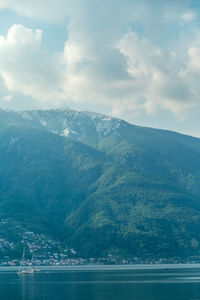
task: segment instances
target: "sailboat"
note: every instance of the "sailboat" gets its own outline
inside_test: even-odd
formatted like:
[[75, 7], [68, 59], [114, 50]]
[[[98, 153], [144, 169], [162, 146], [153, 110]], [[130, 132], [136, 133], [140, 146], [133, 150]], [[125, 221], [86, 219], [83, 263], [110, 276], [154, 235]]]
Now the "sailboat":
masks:
[[31, 263], [31, 271], [34, 272], [40, 272], [40, 269], [39, 269], [35, 267], [34, 266], [34, 251], [32, 256]]
[[32, 274], [35, 272], [31, 269], [30, 265], [29, 267], [25, 267], [25, 248], [23, 248], [23, 253], [22, 258], [20, 264], [20, 268], [18, 273], [19, 275], [28, 274]]

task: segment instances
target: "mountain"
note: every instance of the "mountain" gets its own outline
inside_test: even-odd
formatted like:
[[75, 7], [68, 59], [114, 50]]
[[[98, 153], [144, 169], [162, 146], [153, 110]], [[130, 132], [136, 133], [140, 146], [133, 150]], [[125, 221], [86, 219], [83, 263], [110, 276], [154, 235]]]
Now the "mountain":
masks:
[[31, 231], [38, 235], [43, 235], [58, 242], [64, 247], [73, 248], [80, 257], [105, 257], [109, 255], [124, 257], [138, 257], [142, 259], [161, 258], [175, 258], [185, 259], [200, 255], [200, 170], [200, 139], [173, 132], [136, 126], [121, 120], [95, 113], [58, 109], [19, 112], [0, 110], [0, 221], [0, 250], [1, 248], [1, 238], [12, 244], [10, 251], [14, 257], [20, 251], [24, 240], [20, 237], [26, 232]]

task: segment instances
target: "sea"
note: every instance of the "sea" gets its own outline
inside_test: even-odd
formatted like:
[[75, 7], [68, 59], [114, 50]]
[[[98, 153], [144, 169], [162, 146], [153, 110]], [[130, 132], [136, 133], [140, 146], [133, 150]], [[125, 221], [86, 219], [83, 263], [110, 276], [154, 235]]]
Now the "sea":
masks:
[[178, 265], [143, 265], [109, 266], [80, 266], [58, 267], [41, 267], [40, 272], [36, 272], [32, 274], [19, 275], [16, 268], [9, 267], [5, 268], [0, 267], [0, 300], [7, 300], [200, 300], [200, 264], [180, 264]]

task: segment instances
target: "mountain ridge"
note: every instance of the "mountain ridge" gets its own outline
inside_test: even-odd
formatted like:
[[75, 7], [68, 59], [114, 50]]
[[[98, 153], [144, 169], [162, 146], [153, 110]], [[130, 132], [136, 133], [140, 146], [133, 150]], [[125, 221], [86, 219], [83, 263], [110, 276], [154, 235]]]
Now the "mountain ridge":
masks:
[[[200, 225], [200, 189], [199, 185], [200, 177], [200, 139], [174, 132], [133, 125], [121, 120], [95, 113], [79, 112], [72, 110], [45, 110], [18, 112], [0, 110], [0, 218], [5, 218], [27, 229], [34, 230], [39, 234], [44, 233], [58, 240], [65, 246], [73, 247], [81, 257], [96, 257], [114, 255], [146, 258], [161, 257], [182, 257], [200, 256], [200, 235], [198, 229]], [[15, 233], [14, 227], [11, 235], [17, 240], [18, 249], [22, 246]], [[0, 231], [3, 237], [6, 233], [0, 226]]]

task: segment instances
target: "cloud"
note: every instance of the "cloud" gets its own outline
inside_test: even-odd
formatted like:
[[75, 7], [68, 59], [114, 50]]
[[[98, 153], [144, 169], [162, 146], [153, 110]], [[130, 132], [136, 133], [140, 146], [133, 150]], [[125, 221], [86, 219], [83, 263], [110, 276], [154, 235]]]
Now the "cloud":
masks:
[[[128, 113], [136, 113], [145, 112], [149, 114], [153, 114], [160, 110], [169, 110], [178, 116], [198, 104], [198, 83], [199, 77], [197, 68], [199, 61], [199, 47], [195, 39], [197, 36], [195, 27], [193, 39], [186, 40], [181, 31], [180, 20], [186, 24], [195, 20], [196, 16], [193, 11], [189, 9], [189, 1], [175, 0], [177, 1], [137, 0], [108, 0], [97, 1], [93, 0], [56, 0], [49, 0], [47, 5], [45, 1], [37, 0], [0, 0], [0, 8], [8, 8], [14, 10], [19, 14], [34, 19], [38, 19], [53, 23], [63, 21], [68, 31], [68, 38], [62, 53], [51, 56], [42, 49], [42, 31], [29, 29], [21, 25], [15, 25], [11, 27], [6, 37], [0, 37], [0, 73], [8, 90], [8, 94], [20, 93], [39, 100], [43, 104], [51, 106], [53, 102], [56, 105], [73, 104], [82, 107], [99, 107], [118, 116], [124, 116]], [[167, 42], [167, 47], [163, 40], [163, 35]], [[180, 43], [182, 38], [185, 43]], [[173, 23], [173, 30], [170, 29]]]
[[195, 21], [197, 18], [197, 16], [195, 12], [191, 10], [190, 11], [186, 11], [185, 13], [181, 15], [181, 19], [184, 23], [189, 22]]
[[34, 19], [41, 20], [53, 23], [59, 23], [64, 21], [69, 13], [71, 4], [69, 0], [48, 0], [48, 4], [46, 1], [36, 0], [0, 0], [0, 9], [8, 9], [16, 11], [19, 15], [25, 16], [31, 19]]
[[26, 28], [21, 25], [13, 25], [8, 32], [7, 37], [0, 36], [0, 73], [8, 90], [12, 93], [19, 92], [23, 94], [37, 99], [41, 101], [46, 101], [58, 98], [59, 100], [59, 85], [62, 75], [62, 70], [59, 66], [59, 60], [55, 57], [49, 57], [48, 53], [41, 49], [41, 44], [42, 34], [41, 30], [33, 30]]
[[[134, 96], [134, 101], [140, 103], [146, 111], [148, 113], [153, 113], [159, 109], [167, 109], [176, 114], [180, 114], [200, 103], [199, 102], [198, 96], [199, 90], [197, 82], [199, 79], [198, 71], [200, 70], [200, 50], [196, 48], [190, 48], [188, 51], [189, 56], [187, 60], [180, 60], [178, 50], [176, 52], [160, 48], [149, 41], [145, 39], [139, 39], [135, 33], [130, 33], [123, 38], [118, 45], [120, 52], [126, 57], [127, 63], [127, 71], [131, 76], [132, 93]], [[143, 98], [143, 103], [139, 100]]]
[[[117, 7], [115, 1], [110, 1], [109, 4], [103, 0], [92, 5], [90, 1], [86, 1], [87, 5], [80, 5], [80, 10], [73, 15], [69, 21], [69, 37], [65, 45], [64, 56], [68, 71], [63, 87], [68, 97], [77, 102], [90, 102], [101, 103], [114, 113], [119, 113], [126, 106], [129, 111], [144, 110], [150, 112], [156, 111], [157, 109], [166, 107], [176, 113], [184, 108], [187, 104], [179, 105], [180, 101], [185, 99], [189, 92], [184, 86], [182, 79], [178, 74], [176, 63], [173, 60], [173, 55], [160, 50], [160, 57], [154, 53], [156, 46], [148, 42], [149, 38], [143, 39], [147, 41], [146, 44], [133, 39], [131, 40], [132, 33], [139, 23], [143, 29], [143, 35], [149, 37], [149, 33], [157, 38], [165, 32], [167, 32], [168, 22], [179, 18], [188, 6], [180, 1], [168, 1], [167, 4], [163, 1], [156, 2], [156, 7], [154, 1], [126, 1], [126, 6], [123, 1], [118, 1]], [[173, 78], [170, 81], [168, 77], [172, 75], [172, 70], [167, 76], [167, 71], [162, 70], [162, 65], [167, 57], [169, 65], [173, 63]], [[129, 44], [130, 55], [128, 60], [125, 50], [120, 49], [119, 44], [129, 38]], [[169, 95], [168, 88], [165, 89], [168, 95], [163, 95], [163, 91], [165, 86], [164, 81], [170, 88], [170, 82], [174, 92]], [[130, 71], [130, 56], [133, 61], [139, 53], [138, 64], [136, 64], [134, 70], [133, 62]], [[175, 101], [177, 103], [173, 106], [168, 104]], [[153, 72], [157, 79], [152, 80]], [[160, 64], [157, 67], [152, 64], [154, 63]], [[135, 76], [139, 72], [142, 76]], [[154, 91], [150, 83], [154, 84]], [[142, 51], [144, 46], [147, 51]], [[160, 87], [160, 92], [155, 91]], [[183, 88], [187, 93], [182, 92]], [[168, 103], [163, 104], [167, 99]], [[170, 68], [168, 65], [168, 72]]]

